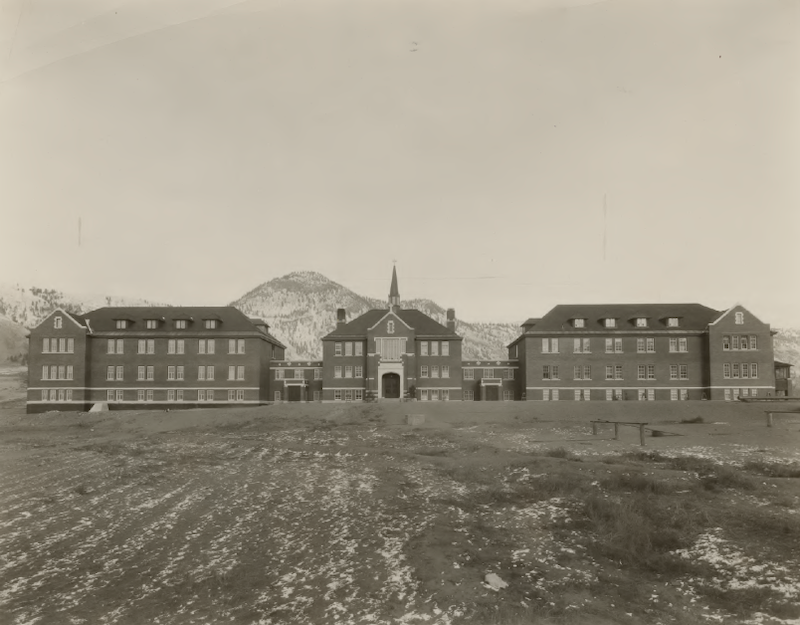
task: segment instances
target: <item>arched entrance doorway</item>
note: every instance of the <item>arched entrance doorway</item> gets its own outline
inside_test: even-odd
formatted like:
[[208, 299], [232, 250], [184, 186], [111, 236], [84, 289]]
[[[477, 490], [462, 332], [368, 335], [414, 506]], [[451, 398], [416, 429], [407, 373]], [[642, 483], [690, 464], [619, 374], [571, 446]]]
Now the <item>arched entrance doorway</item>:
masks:
[[383, 398], [390, 399], [400, 399], [400, 375], [396, 373], [387, 373], [382, 376], [382, 382]]

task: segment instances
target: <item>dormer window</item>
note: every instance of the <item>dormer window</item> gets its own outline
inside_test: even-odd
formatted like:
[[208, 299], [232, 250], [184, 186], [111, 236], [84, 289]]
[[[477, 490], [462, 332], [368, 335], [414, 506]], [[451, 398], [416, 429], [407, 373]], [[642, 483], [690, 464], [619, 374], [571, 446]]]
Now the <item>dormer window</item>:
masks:
[[205, 328], [210, 330], [212, 329], [216, 329], [217, 327], [217, 320], [215, 319], [208, 319], [206, 320], [205, 321]]
[[676, 317], [671, 317], [667, 319], [667, 326], [670, 327], [678, 327], [679, 325], [679, 319]]
[[158, 325], [158, 320], [154, 319], [148, 319], [145, 321], [146, 325], [146, 329], [152, 330], [157, 329]]
[[128, 326], [128, 320], [123, 319], [120, 319], [116, 320], [116, 329], [121, 330], [125, 330]]
[[581, 318], [577, 318], [573, 320], [573, 327], [576, 328], [584, 328], [585, 326], [585, 319]]
[[616, 328], [616, 319], [614, 318], [606, 318], [604, 321], [604, 326], [607, 328]]
[[744, 313], [742, 312], [736, 312], [735, 315], [735, 324], [740, 325], [744, 324]]
[[175, 320], [175, 328], [181, 330], [186, 329], [187, 327], [187, 320], [183, 319], [177, 319], [179, 320]]
[[60, 329], [62, 328], [63, 320], [61, 316], [58, 316], [54, 318], [54, 328], [56, 329]]
[[648, 318], [642, 317], [637, 317], [635, 320], [635, 324], [637, 328], [645, 328], [648, 326], [647, 319]]

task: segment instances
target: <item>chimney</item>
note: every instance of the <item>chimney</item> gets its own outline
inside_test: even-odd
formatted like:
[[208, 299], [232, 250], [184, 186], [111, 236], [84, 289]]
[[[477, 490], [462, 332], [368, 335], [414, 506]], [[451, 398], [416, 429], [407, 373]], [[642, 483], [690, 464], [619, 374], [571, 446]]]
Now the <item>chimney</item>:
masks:
[[337, 309], [337, 327], [339, 327], [345, 324], [346, 322], [346, 312], [344, 308], [341, 308]]
[[451, 332], [455, 332], [455, 311], [453, 308], [449, 308], [446, 313], [447, 321], [447, 327]]

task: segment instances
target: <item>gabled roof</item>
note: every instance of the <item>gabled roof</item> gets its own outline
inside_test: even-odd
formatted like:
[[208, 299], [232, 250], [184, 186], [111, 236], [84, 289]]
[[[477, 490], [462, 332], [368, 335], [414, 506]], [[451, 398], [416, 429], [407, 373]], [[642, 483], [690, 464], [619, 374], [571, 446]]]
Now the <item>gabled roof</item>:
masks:
[[415, 309], [396, 309], [372, 309], [347, 323], [340, 326], [324, 337], [322, 340], [341, 336], [356, 337], [361, 336], [366, 337], [369, 329], [371, 328], [391, 311], [408, 326], [414, 330], [417, 336], [431, 337], [440, 336], [459, 340], [460, 336], [432, 318]]
[[[601, 304], [579, 305], [558, 305], [553, 308], [532, 327], [526, 332], [533, 333], [571, 331], [576, 330], [572, 325], [571, 321], [578, 318], [586, 319], [585, 327], [579, 330], [588, 331], [619, 332], [626, 331], [648, 332], [654, 330], [703, 330], [721, 314], [717, 311], [699, 304]], [[680, 318], [680, 325], [676, 328], [667, 328], [667, 318]], [[606, 328], [603, 321], [608, 318], [618, 319], [616, 328]], [[637, 328], [634, 321], [640, 317], [648, 318], [648, 326]]]
[[[254, 324], [244, 313], [233, 307], [105, 307], [81, 315], [82, 321], [91, 323], [91, 329], [93, 333], [119, 332], [114, 321], [123, 317], [131, 322], [126, 332], [137, 331], [157, 332], [147, 331], [145, 321], [153, 319], [163, 319], [168, 322], [178, 319], [193, 319], [197, 322], [191, 325], [188, 330], [183, 332], [206, 334], [210, 336], [219, 336], [221, 332], [225, 334], [230, 333], [263, 337], [280, 347], [286, 347], [274, 337], [257, 329]], [[206, 329], [204, 324], [199, 321], [204, 319], [216, 319], [220, 321], [219, 329], [215, 330]]]
[[796, 366], [791, 363], [781, 362], [783, 361], [774, 360], [774, 366], [777, 367], [792, 367]]

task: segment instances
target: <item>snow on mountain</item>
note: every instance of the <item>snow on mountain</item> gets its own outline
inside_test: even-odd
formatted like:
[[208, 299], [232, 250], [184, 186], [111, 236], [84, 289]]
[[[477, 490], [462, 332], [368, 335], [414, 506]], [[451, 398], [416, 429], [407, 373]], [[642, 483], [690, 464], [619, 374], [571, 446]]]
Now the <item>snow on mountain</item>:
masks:
[[[316, 272], [294, 272], [262, 284], [231, 304], [250, 316], [262, 318], [270, 325], [272, 333], [287, 346], [287, 357], [301, 359], [321, 358], [321, 338], [336, 327], [336, 309], [345, 308], [348, 321], [373, 308], [387, 308], [386, 301], [362, 296]], [[456, 331], [464, 337], [463, 354], [465, 359], [502, 359], [507, 357], [506, 345], [518, 335], [520, 328], [513, 324], [472, 323], [457, 320]], [[446, 309], [428, 299], [413, 299], [400, 302], [404, 308], [415, 308], [444, 324], [446, 320]]]
[[70, 294], [55, 290], [36, 287], [27, 287], [17, 284], [0, 284], [0, 315], [5, 317], [18, 324], [27, 328], [34, 327], [55, 309], [61, 308], [69, 312], [82, 313], [98, 308], [109, 306], [137, 306], [160, 305], [142, 299], [96, 295], [88, 295]]

